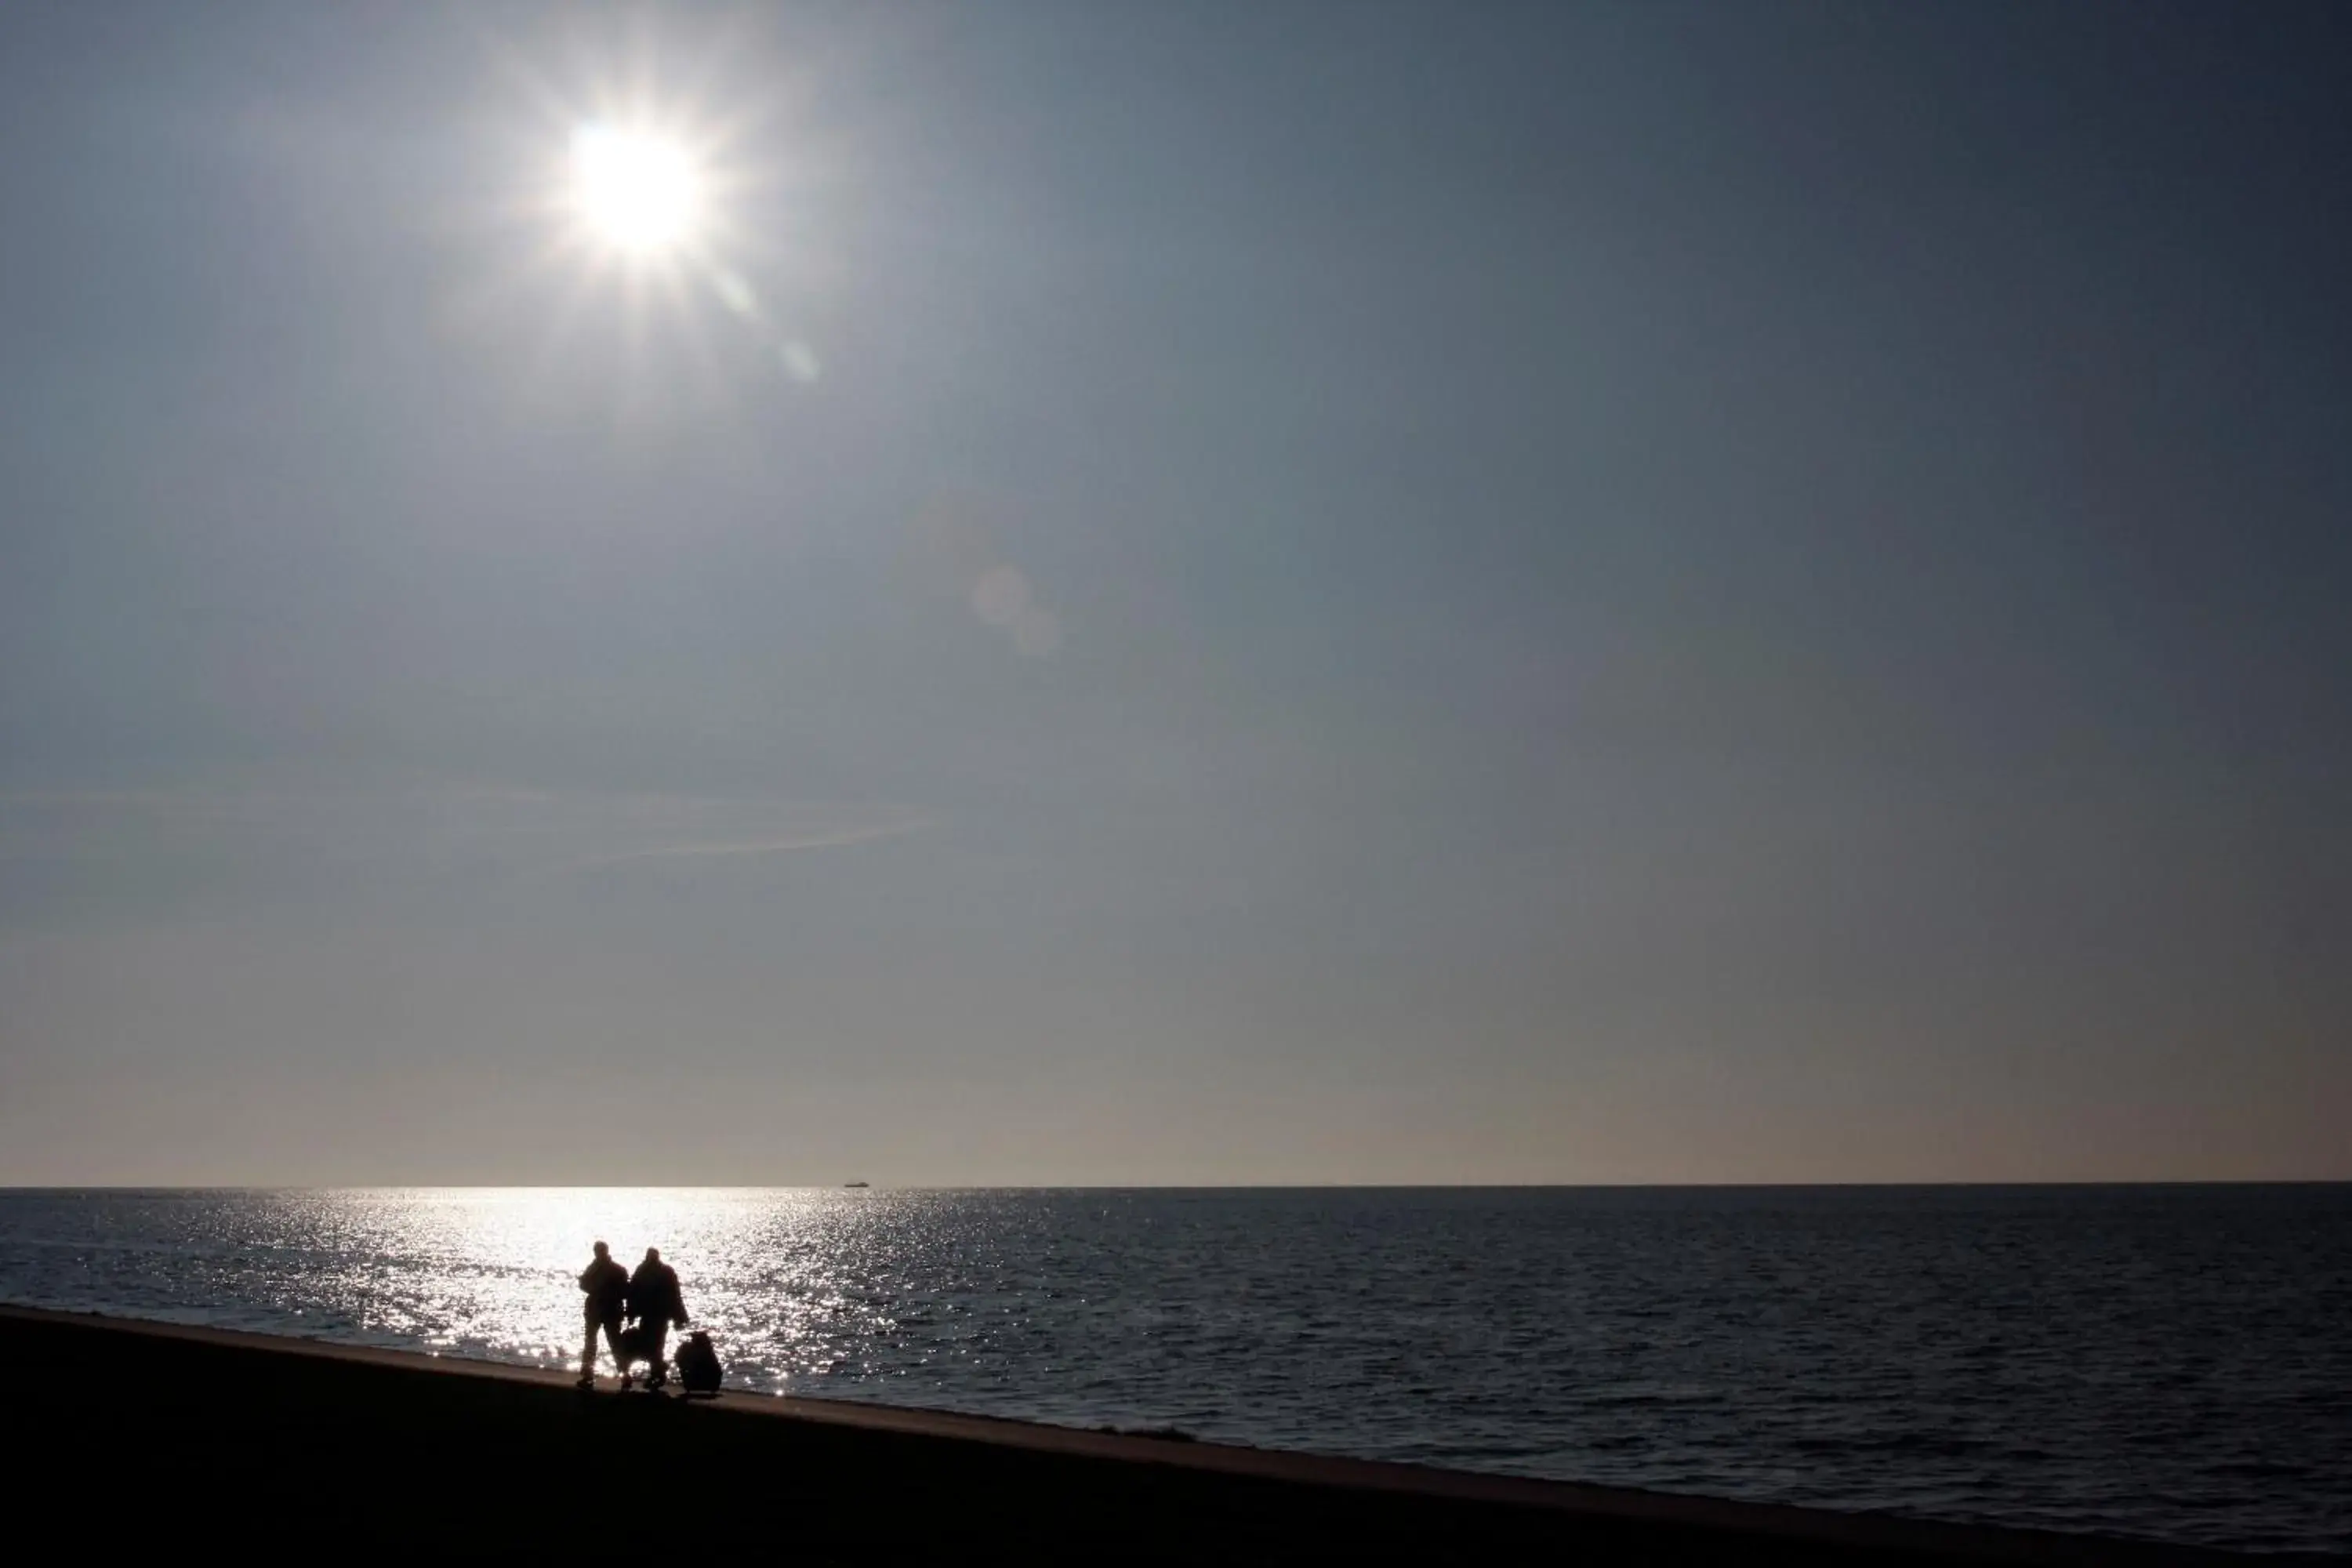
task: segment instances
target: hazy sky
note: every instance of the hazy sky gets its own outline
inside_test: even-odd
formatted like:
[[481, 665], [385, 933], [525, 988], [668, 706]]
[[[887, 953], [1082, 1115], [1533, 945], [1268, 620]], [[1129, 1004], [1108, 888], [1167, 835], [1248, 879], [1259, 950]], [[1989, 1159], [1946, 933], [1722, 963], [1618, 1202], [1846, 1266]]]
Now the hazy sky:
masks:
[[[1401, 1182], [2352, 1177], [2352, 135], [2344, 5], [1192, 3], [825, 5], [748, 10], [194, 5], [11, 5], [0, 24], [0, 1182]], [[706, 141], [712, 219], [697, 258], [627, 266], [577, 244], [559, 206], [574, 126], [652, 113]]]

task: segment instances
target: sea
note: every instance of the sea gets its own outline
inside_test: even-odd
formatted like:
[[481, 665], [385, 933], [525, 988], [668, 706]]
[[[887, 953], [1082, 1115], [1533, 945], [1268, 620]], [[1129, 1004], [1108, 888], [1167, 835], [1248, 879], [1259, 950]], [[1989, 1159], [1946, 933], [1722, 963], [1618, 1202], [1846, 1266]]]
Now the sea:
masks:
[[1773, 1502], [2118, 1535], [2244, 1550], [2352, 1552], [2352, 1185], [1653, 1189], [0, 1191], [0, 1300], [550, 1367], [576, 1362], [583, 1313], [574, 1279], [600, 1237], [626, 1263], [659, 1246], [740, 1390], [887, 1403], [1403, 1462]]

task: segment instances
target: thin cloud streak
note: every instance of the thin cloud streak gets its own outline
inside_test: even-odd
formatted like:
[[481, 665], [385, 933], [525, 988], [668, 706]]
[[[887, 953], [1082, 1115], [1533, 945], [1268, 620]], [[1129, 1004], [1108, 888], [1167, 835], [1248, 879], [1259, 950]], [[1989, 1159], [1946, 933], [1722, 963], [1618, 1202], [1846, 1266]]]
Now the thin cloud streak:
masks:
[[657, 858], [747, 857], [847, 846], [905, 836], [938, 826], [936, 816], [899, 805], [603, 795], [460, 786], [374, 791], [208, 789], [19, 793], [0, 797], [0, 862], [118, 863], [229, 849], [279, 858], [342, 861], [450, 858], [533, 875]]
[[751, 842], [697, 843], [688, 842], [586, 858], [541, 870], [541, 875], [661, 858], [753, 857], [855, 845], [909, 836], [939, 826], [934, 818], [917, 818], [908, 822]]

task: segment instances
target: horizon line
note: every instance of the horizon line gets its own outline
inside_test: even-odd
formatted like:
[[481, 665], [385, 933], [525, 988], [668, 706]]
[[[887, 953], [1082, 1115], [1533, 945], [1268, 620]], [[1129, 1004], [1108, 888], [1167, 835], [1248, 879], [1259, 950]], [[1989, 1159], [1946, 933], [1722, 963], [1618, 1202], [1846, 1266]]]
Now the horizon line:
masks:
[[1002, 1192], [1228, 1193], [1244, 1192], [1631, 1192], [1643, 1191], [1743, 1192], [1853, 1190], [1862, 1191], [2299, 1186], [2352, 1186], [2352, 1175], [2337, 1176], [1880, 1180], [1713, 1182], [1447, 1182], [1097, 1183], [651, 1183], [468, 1182], [198, 1183], [150, 1182], [0, 1184], [0, 1194], [144, 1192], [317, 1194], [394, 1191], [460, 1192], [834, 1192], [951, 1193]]

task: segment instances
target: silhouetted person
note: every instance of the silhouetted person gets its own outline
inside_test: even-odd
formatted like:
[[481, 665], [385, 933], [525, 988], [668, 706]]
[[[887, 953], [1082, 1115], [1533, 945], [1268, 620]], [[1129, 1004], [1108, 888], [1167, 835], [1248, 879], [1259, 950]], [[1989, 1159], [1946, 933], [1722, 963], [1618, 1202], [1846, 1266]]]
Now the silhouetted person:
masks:
[[719, 1392], [723, 1380], [723, 1368], [707, 1332], [698, 1331], [686, 1336], [676, 1358], [676, 1367], [688, 1395], [715, 1395]]
[[579, 1278], [579, 1286], [585, 1294], [585, 1334], [579, 1386], [592, 1388], [599, 1328], [625, 1382], [629, 1369], [621, 1348], [621, 1332], [631, 1279], [623, 1267], [611, 1258], [606, 1242], [600, 1240], [593, 1243], [593, 1260]]
[[667, 1383], [668, 1368], [665, 1356], [667, 1333], [671, 1325], [684, 1326], [689, 1321], [675, 1271], [662, 1261], [657, 1249], [649, 1247], [642, 1263], [627, 1281], [628, 1311], [637, 1319], [649, 1367], [648, 1386], [658, 1387]]

